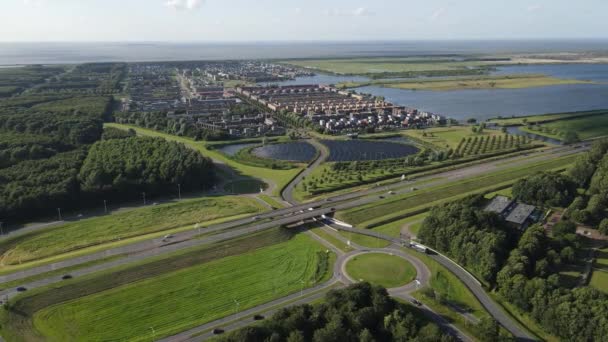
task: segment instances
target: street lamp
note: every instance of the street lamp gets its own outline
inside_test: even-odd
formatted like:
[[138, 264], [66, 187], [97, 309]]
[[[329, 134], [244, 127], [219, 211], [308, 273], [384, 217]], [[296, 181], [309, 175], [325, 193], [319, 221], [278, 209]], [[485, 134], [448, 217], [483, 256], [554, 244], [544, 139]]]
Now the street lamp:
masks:
[[233, 300], [235, 304], [235, 315], [239, 312], [239, 308], [240, 304], [236, 299], [233, 299]]
[[58, 213], [58, 217], [59, 221], [62, 221], [61, 210], [61, 208], [57, 208]]
[[105, 200], [103, 200], [104, 206], [104, 213], [106, 214], [108, 213], [107, 206], [107, 201]]
[[300, 297], [304, 296], [303, 295], [303, 289], [305, 282], [304, 280], [299, 281], [301, 282], [301, 290]]
[[143, 203], [145, 207], [146, 204], [146, 193], [144, 192], [142, 193], [143, 197]]
[[177, 184], [178, 186], [178, 197], [180, 201], [181, 199], [181, 184]]
[[157, 340], [156, 339], [155, 337], [156, 335], [154, 327], [150, 327], [148, 328], [152, 330], [153, 337], [153, 341]]

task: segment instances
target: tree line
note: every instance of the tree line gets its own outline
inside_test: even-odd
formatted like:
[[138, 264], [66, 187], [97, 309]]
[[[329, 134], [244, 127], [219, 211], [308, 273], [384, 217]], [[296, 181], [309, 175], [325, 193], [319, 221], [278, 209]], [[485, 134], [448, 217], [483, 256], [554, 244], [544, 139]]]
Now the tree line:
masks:
[[275, 341], [302, 342], [306, 341], [325, 342], [345, 342], [398, 341], [443, 342], [456, 341], [453, 337], [441, 331], [439, 326], [426, 320], [422, 314], [414, 307], [399, 303], [389, 296], [386, 289], [366, 283], [358, 283], [347, 288], [328, 292], [323, 303], [312, 305], [307, 304], [288, 307], [280, 310], [260, 325], [243, 328], [218, 339], [224, 342]]

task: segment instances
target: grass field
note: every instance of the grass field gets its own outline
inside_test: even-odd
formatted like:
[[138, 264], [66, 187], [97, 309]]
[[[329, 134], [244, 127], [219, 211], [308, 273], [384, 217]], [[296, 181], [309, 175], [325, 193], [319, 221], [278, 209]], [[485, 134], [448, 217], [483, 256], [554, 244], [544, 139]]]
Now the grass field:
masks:
[[417, 207], [422, 204], [436, 202], [456, 196], [461, 196], [488, 187], [496, 186], [506, 182], [511, 182], [536, 172], [545, 171], [557, 168], [562, 168], [573, 162], [577, 156], [568, 156], [546, 161], [542, 161], [525, 166], [495, 172], [469, 179], [462, 180], [418, 191], [396, 196], [380, 201], [342, 212], [338, 212], [337, 216], [341, 220], [362, 227], [368, 226], [384, 216], [398, 215], [402, 211]]
[[601, 291], [608, 293], [608, 248], [597, 250], [596, 260], [594, 265], [593, 273], [589, 285]]
[[354, 249], [353, 248], [349, 246], [341, 240], [333, 235], [327, 232], [322, 228], [319, 227], [311, 229], [312, 232], [327, 241], [340, 250], [346, 253], [351, 251]]
[[370, 85], [391, 88], [415, 90], [447, 91], [452, 90], [475, 89], [511, 89], [537, 87], [556, 85], [573, 84], [589, 84], [594, 82], [568, 79], [563, 79], [542, 75], [537, 75], [525, 74], [523, 75], [485, 76], [442, 78], [432, 78], [412, 80], [376, 80], [371, 82], [351, 83], [346, 83], [340, 84], [341, 87], [348, 88], [353, 88]]
[[275, 209], [280, 209], [285, 207], [285, 205], [279, 201], [272, 197], [265, 194], [259, 194], [258, 197], [267, 203], [272, 207]]
[[242, 214], [252, 214], [264, 211], [266, 209], [262, 204], [251, 198], [225, 196], [186, 200], [179, 202], [141, 208], [69, 223], [55, 227], [49, 228], [18, 236], [0, 242], [1, 264], [0, 270], [6, 266], [20, 264], [90, 247], [152, 233], [159, 232], [200, 223], [204, 226], [206, 222]]
[[[4, 312], [3, 331], [16, 339], [30, 339], [38, 330], [48, 341], [89, 340], [121, 340], [142, 341], [152, 339], [150, 326], [155, 329], [157, 338], [164, 337], [233, 313], [236, 309], [235, 300], [239, 302], [240, 311], [309, 287], [328, 278], [331, 274], [331, 267], [335, 256], [326, 254], [324, 248], [303, 234], [297, 234], [292, 239], [263, 247], [271, 242], [250, 241], [251, 237], [212, 250], [213, 254], [203, 251], [189, 253], [173, 261], [160, 259], [150, 265], [142, 265], [131, 271], [74, 281], [65, 286], [27, 293], [12, 304], [16, 311]], [[221, 256], [223, 251], [230, 253], [225, 257]], [[237, 249], [234, 256], [230, 247]], [[142, 273], [148, 273], [143, 277], [136, 277]]]
[[455, 61], [445, 58], [434, 57], [430, 58], [401, 57], [389, 58], [382, 58], [361, 58], [339, 59], [303, 60], [295, 60], [285, 62], [294, 65], [339, 74], [367, 74], [390, 73], [416, 72], [427, 71], [444, 71], [463, 70], [469, 68], [489, 66], [497, 64], [496, 60], [492, 62], [486, 61], [469, 61], [461, 62]]
[[488, 120], [489, 121], [497, 124], [502, 126], [519, 125], [525, 125], [531, 123], [541, 123], [549, 121], [553, 121], [566, 118], [572, 118], [580, 116], [585, 116], [599, 114], [606, 112], [603, 110], [595, 110], [591, 111], [572, 112], [562, 113], [554, 113], [538, 115], [522, 116], [518, 117], [506, 118], [496, 118]]
[[427, 212], [412, 216], [373, 228], [374, 231], [395, 237], [399, 237], [403, 227], [408, 226], [410, 232], [416, 235], [420, 227], [423, 220], [428, 216]]
[[[140, 135], [162, 137], [168, 140], [183, 143], [189, 147], [199, 151], [205, 156], [211, 158], [215, 161], [226, 165], [238, 172], [238, 176], [256, 178], [262, 180], [272, 187], [273, 194], [278, 195], [283, 187], [284, 187], [301, 171], [301, 167], [289, 170], [275, 170], [266, 168], [244, 165], [235, 161], [218, 151], [206, 148], [206, 143], [194, 141], [193, 139], [175, 136], [152, 130], [123, 124], [108, 123], [103, 126], [127, 129], [132, 128]], [[224, 175], [229, 178], [232, 175]]]
[[525, 131], [553, 138], [560, 139], [568, 131], [573, 131], [577, 133], [580, 139], [589, 139], [608, 135], [608, 110], [602, 114], [571, 119], [555, 121], [536, 126], [528, 127], [522, 127], [521, 129]]
[[365, 281], [388, 288], [394, 288], [402, 286], [411, 282], [416, 278], [416, 271], [412, 264], [400, 257], [381, 253], [366, 253], [368, 254], [359, 255], [349, 260], [346, 266], [346, 271], [351, 278], [360, 281]]

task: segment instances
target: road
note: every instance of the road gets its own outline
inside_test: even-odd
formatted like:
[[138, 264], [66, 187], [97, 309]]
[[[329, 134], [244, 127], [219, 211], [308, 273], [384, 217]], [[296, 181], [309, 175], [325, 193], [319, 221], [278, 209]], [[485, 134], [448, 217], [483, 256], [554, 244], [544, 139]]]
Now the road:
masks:
[[[309, 231], [308, 234], [332, 250], [338, 257], [334, 265], [332, 278], [325, 283], [285, 297], [202, 325], [176, 335], [159, 340], [166, 342], [201, 341], [213, 338], [213, 329], [220, 329], [225, 332], [236, 330], [252, 324], [254, 315], [261, 315], [265, 317], [269, 317], [282, 308], [288, 306], [310, 303], [322, 298], [329, 289], [344, 286], [341, 284], [351, 284], [357, 282], [348, 276], [345, 270], [345, 266], [348, 261], [356, 256], [368, 253], [384, 253], [398, 256], [407, 260], [413, 265], [417, 272], [417, 280], [397, 288], [388, 289], [389, 295], [409, 302], [413, 300], [410, 294], [420, 286], [427, 286], [430, 280], [431, 273], [427, 266], [417, 258], [398, 249], [391, 248], [379, 249], [371, 249], [353, 245], [357, 249], [346, 254], [317, 235]], [[422, 305], [418, 307], [423, 313], [436, 322], [449, 333], [458, 337], [463, 341], [473, 341], [468, 336], [427, 307]]]
[[[175, 234], [170, 248], [161, 242], [159, 238], [145, 240], [95, 253], [71, 258], [64, 260], [7, 274], [0, 276], [0, 283], [12, 281], [60, 269], [119, 255], [126, 255], [122, 262], [127, 263], [133, 261], [140, 260], [136, 255], [155, 249], [159, 249], [155, 255], [173, 251], [179, 249], [208, 243], [206, 239], [193, 240], [201, 234], [211, 234], [244, 226], [255, 224], [253, 228], [237, 230], [226, 235], [234, 234], [234, 237], [252, 232], [275, 227], [282, 224], [291, 224], [323, 215], [327, 215], [335, 210], [344, 210], [368, 204], [379, 200], [377, 195], [392, 190], [396, 194], [404, 194], [412, 191], [407, 184], [402, 182], [335, 196], [327, 199], [280, 209], [241, 219], [210, 226], [199, 230], [194, 229]], [[420, 189], [444, 184], [451, 181], [469, 177], [492, 170], [523, 164], [540, 159], [553, 158], [568, 154], [581, 152], [583, 149], [576, 150], [563, 148], [559, 148], [540, 154], [536, 157], [514, 158], [512, 160], [502, 160], [435, 174], [417, 179], [419, 181], [438, 179], [419, 186]], [[265, 222], [256, 224], [256, 221]], [[314, 208], [311, 212], [307, 209]]]
[[[358, 191], [329, 198], [329, 199], [272, 211], [253, 217], [245, 218], [207, 227], [200, 230], [194, 229], [176, 234], [168, 243], [159, 238], [146, 240], [92, 254], [77, 257], [0, 276], [0, 283], [21, 279], [88, 262], [97, 261], [114, 256], [125, 256], [120, 259], [100, 264], [72, 272], [72, 276], [79, 276], [143, 260], [152, 256], [165, 254], [188, 248], [234, 238], [282, 225], [293, 224], [332, 213], [336, 210], [348, 209], [378, 201], [377, 194], [392, 191], [399, 193], [409, 193], [408, 184], [402, 182]], [[476, 165], [419, 178], [417, 181], [441, 178], [427, 183], [419, 188], [436, 186], [446, 182], [469, 177], [490, 171], [513, 166], [585, 151], [585, 149], [574, 149], [566, 147], [558, 147], [548, 151], [531, 153], [527, 156], [515, 157]], [[441, 257], [433, 256], [466, 284], [495, 319], [518, 338], [524, 340], [532, 338], [520, 329], [492, 300], [474, 278], [459, 266]], [[28, 288], [32, 288], [60, 282], [60, 276], [53, 276], [23, 285]], [[356, 233], [374, 236], [399, 244], [401, 240], [366, 230], [360, 230]], [[13, 289], [0, 290], [0, 296], [13, 296], [18, 293]]]
[[297, 205], [297, 201], [294, 199], [293, 194], [295, 188], [303, 179], [309, 175], [320, 165], [329, 157], [329, 152], [326, 146], [315, 140], [312, 139], [307, 141], [314, 146], [318, 150], [318, 155], [316, 159], [311, 163], [296, 177], [282, 190], [281, 196], [283, 200], [292, 205]]
[[[520, 341], [531, 341], [535, 340], [533, 336], [523, 329], [518, 326], [499, 306], [487, 293], [478, 280], [471, 274], [459, 265], [445, 256], [438, 254], [429, 254], [428, 256], [432, 258], [450, 271], [465, 284], [486, 310], [493, 318]], [[372, 231], [364, 229], [350, 228], [339, 225], [331, 224], [332, 228], [374, 237], [395, 243], [396, 238]]]

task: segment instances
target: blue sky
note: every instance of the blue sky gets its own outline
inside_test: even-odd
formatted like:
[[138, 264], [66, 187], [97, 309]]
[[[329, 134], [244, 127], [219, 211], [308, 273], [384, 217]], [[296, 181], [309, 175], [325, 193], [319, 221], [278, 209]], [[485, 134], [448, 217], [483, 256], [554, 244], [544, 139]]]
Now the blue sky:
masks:
[[0, 0], [0, 41], [271, 41], [294, 40], [398, 40], [452, 39], [515, 39], [538, 38], [608, 38], [608, 0], [343, 0], [101, 0]]

